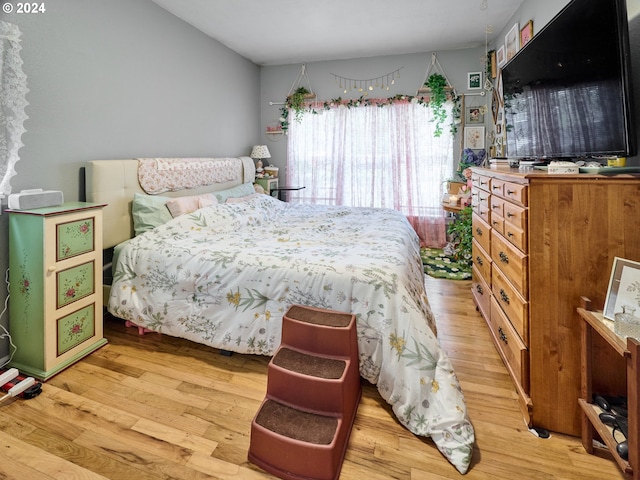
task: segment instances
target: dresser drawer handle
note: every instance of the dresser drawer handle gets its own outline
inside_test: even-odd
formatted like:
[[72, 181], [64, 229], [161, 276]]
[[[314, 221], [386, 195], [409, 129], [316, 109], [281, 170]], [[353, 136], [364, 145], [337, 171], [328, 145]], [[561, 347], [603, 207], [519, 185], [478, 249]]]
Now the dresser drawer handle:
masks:
[[514, 235], [513, 233], [509, 231], [508, 233], [507, 231], [507, 236], [510, 238], [514, 236]]
[[494, 221], [491, 223], [495, 226], [499, 224], [499, 222], [494, 220]]
[[500, 291], [500, 296], [503, 302], [507, 303], [508, 304], [510, 303], [509, 298], [505, 291], [502, 288]]
[[476, 233], [478, 236], [482, 236], [483, 234], [482, 229], [479, 227], [476, 228]]
[[492, 204], [492, 209], [498, 209], [500, 208], [500, 204]]
[[478, 284], [476, 287], [477, 292], [481, 295], [483, 295], [484, 292], [482, 286]]
[[516, 192], [511, 190], [507, 190], [507, 195], [512, 195], [516, 193]]
[[496, 190], [498, 190], [502, 187], [498, 185], [495, 185], [491, 187], [493, 188], [491, 189]]
[[508, 255], [503, 252], [500, 252], [499, 255], [501, 262], [508, 264], [509, 262], [509, 260]]
[[510, 218], [514, 216], [516, 216], [510, 212], [507, 212], [507, 217]]
[[508, 344], [508, 339], [501, 326], [500, 328], [499, 326], [498, 330], [500, 338], [505, 344]]
[[481, 257], [477, 256], [476, 259], [476, 263], [480, 266], [484, 265], [483, 264], [483, 261]]
[[488, 183], [489, 182], [483, 181], [481, 179], [480, 184], [481, 185], [487, 185]]

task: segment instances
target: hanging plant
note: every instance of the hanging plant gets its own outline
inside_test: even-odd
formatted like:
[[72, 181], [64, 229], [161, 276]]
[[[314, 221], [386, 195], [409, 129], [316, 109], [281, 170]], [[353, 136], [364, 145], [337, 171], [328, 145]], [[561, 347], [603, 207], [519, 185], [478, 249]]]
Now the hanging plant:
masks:
[[296, 89], [287, 99], [287, 107], [294, 111], [294, 119], [299, 122], [301, 119], [305, 108], [304, 103], [306, 95], [310, 93], [308, 89], [301, 86]]
[[429, 75], [424, 85], [430, 89], [429, 100], [429, 105], [432, 111], [436, 125], [435, 124], [434, 136], [439, 137], [442, 133], [442, 125], [446, 120], [446, 110], [444, 109], [444, 105], [447, 99], [447, 80], [443, 75], [436, 73]]

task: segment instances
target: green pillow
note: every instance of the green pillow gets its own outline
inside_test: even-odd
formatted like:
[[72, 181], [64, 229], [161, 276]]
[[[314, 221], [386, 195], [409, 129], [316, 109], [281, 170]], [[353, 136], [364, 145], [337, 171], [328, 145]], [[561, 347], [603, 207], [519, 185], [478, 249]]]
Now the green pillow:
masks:
[[134, 227], [134, 231], [136, 236], [141, 234], [167, 222], [172, 219], [171, 213], [166, 206], [166, 202], [172, 199], [170, 197], [153, 195], [146, 195], [135, 192], [132, 207], [132, 214]]
[[214, 193], [217, 198], [219, 203], [224, 204], [227, 198], [232, 198], [243, 197], [255, 193], [255, 190], [252, 182], [248, 182], [225, 190], [222, 190]]

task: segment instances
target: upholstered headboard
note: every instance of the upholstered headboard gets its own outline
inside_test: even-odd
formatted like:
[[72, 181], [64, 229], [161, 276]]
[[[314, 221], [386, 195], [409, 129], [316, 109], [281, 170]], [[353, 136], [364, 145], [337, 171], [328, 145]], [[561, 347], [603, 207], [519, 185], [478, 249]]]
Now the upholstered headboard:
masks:
[[[85, 185], [86, 201], [94, 203], [106, 204], [103, 213], [104, 228], [103, 243], [105, 249], [110, 248], [134, 236], [134, 231], [131, 210], [134, 193], [146, 194], [139, 182], [138, 175], [139, 159], [124, 159], [122, 160], [96, 160], [87, 162], [85, 170]], [[242, 167], [238, 178], [195, 188], [164, 192], [162, 196], [178, 197], [220, 191], [240, 184], [254, 181], [255, 173], [255, 166], [253, 160], [248, 157], [239, 157]]]

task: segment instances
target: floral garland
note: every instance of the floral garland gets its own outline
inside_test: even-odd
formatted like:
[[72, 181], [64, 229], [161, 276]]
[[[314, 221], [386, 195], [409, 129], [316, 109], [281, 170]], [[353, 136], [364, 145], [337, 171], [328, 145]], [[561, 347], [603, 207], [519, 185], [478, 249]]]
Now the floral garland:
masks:
[[[313, 102], [305, 103], [302, 111], [317, 115], [321, 110], [329, 110], [332, 108], [351, 108], [371, 106], [376, 106], [380, 108], [398, 103], [410, 103], [422, 105], [426, 107], [429, 106], [429, 101], [422, 95], [415, 96], [398, 94], [394, 96], [386, 98], [369, 98], [362, 96], [356, 99], [351, 99], [347, 100], [340, 97], [322, 102]], [[453, 116], [449, 131], [453, 134], [457, 133], [457, 121], [461, 115], [460, 96], [452, 92], [449, 97], [454, 104], [452, 111]], [[290, 97], [288, 97], [286, 103], [281, 109], [281, 115], [279, 119], [281, 129], [286, 133], [290, 125], [289, 118], [289, 113], [292, 107]]]

